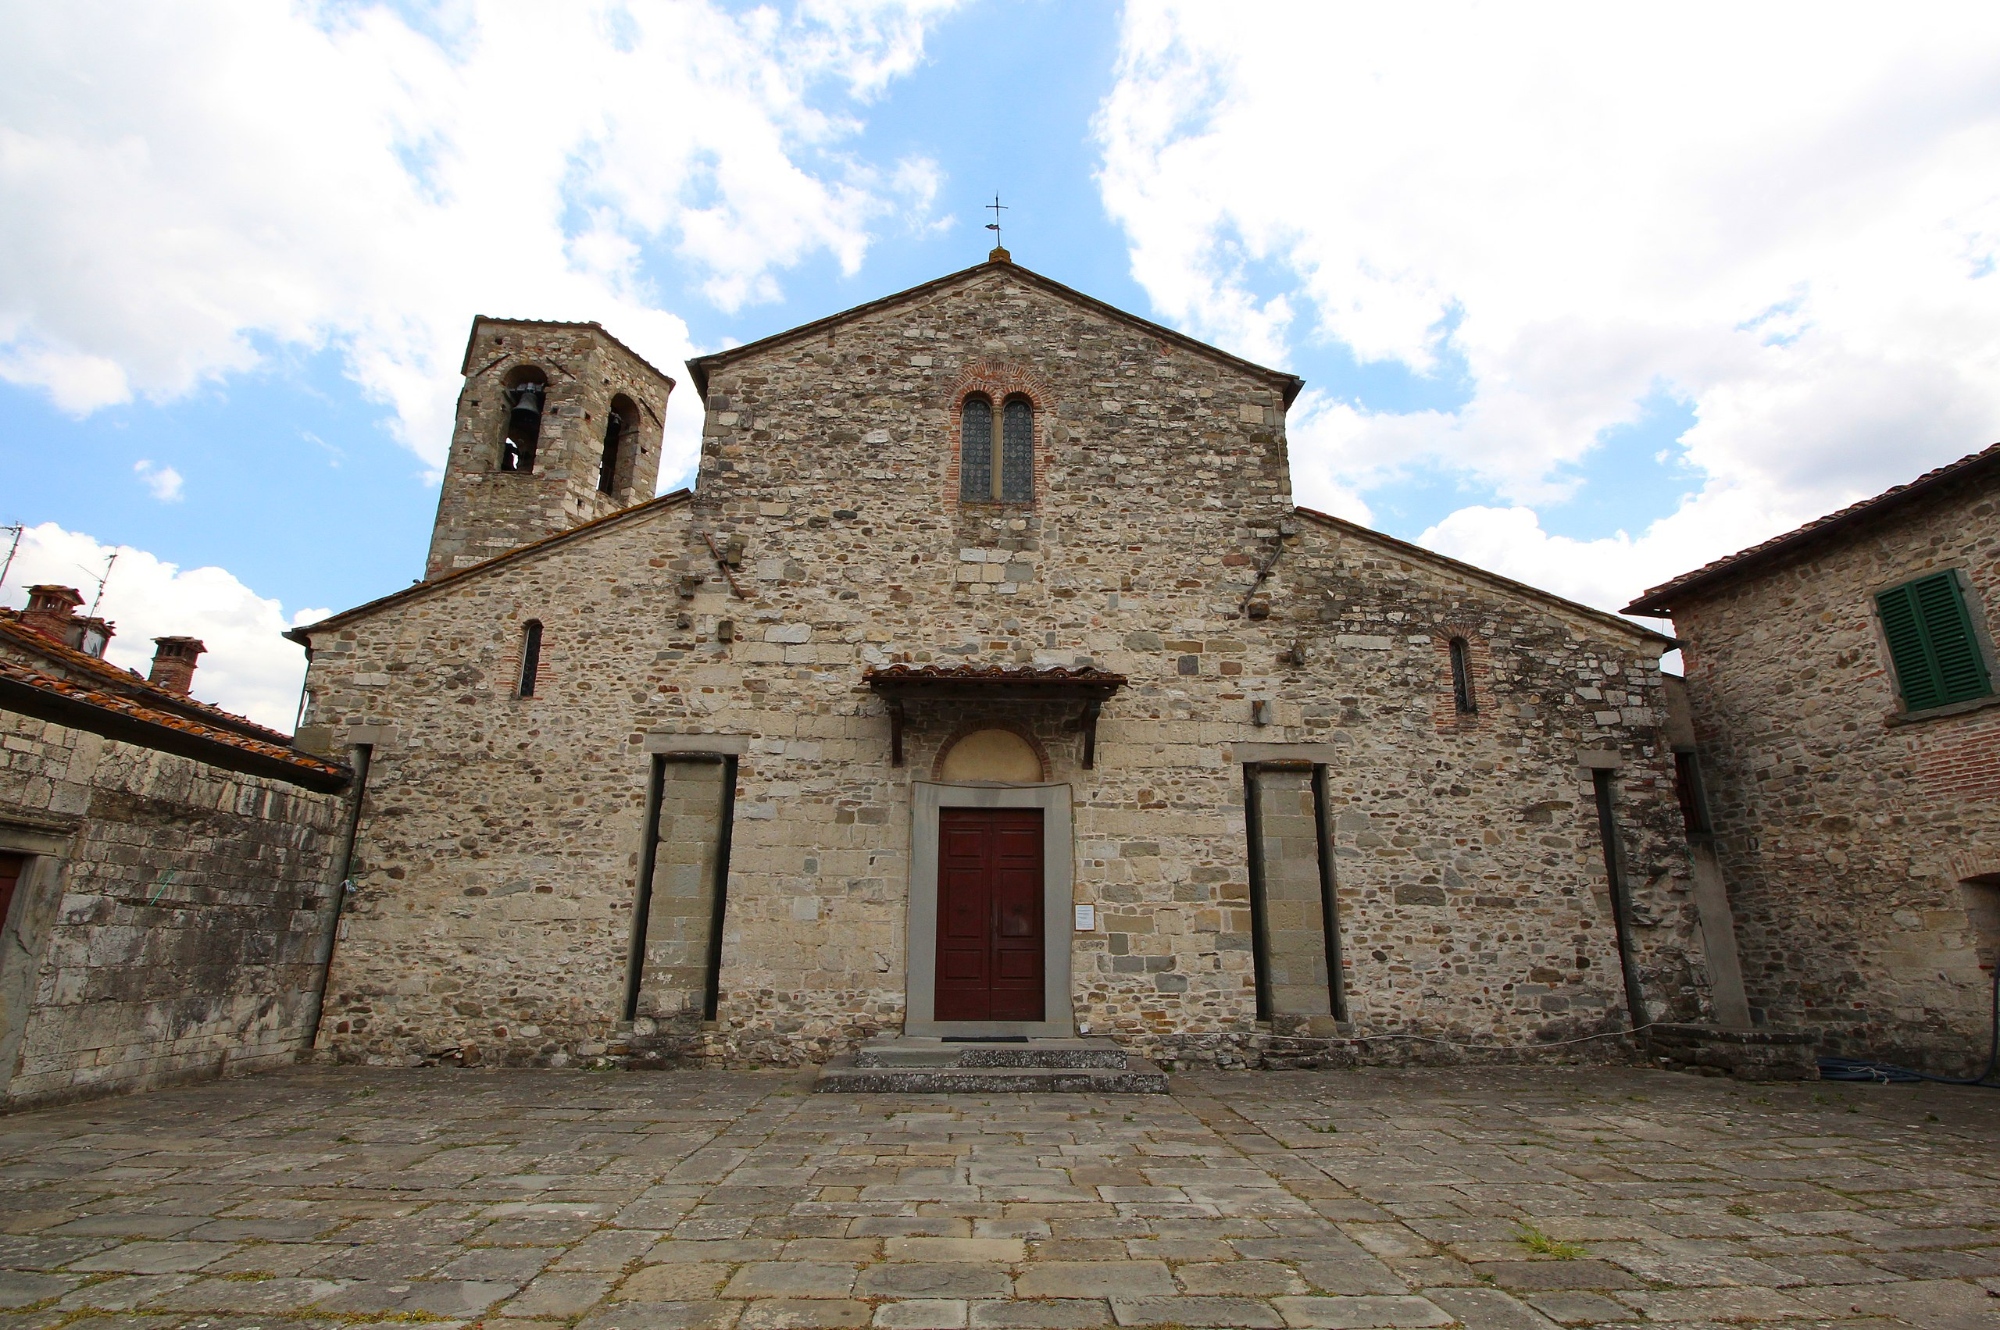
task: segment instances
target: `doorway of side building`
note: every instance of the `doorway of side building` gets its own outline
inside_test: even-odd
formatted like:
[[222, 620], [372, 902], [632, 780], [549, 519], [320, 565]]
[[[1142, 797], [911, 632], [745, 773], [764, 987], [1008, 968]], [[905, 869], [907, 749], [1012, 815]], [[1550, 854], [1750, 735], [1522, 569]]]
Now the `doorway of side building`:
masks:
[[939, 811], [938, 901], [934, 1015], [940, 1021], [1042, 1021], [1044, 1017], [1044, 929], [1043, 816], [1040, 808], [944, 808]]
[[23, 875], [28, 861], [25, 855], [0, 851], [0, 926], [4, 926], [9, 914], [18, 883]]

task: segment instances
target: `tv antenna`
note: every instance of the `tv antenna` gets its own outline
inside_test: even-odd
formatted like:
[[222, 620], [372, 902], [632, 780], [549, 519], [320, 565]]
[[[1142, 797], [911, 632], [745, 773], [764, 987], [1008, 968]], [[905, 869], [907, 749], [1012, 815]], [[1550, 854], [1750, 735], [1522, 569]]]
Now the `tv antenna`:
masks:
[[0, 530], [12, 532], [12, 540], [4, 563], [0, 563], [0, 585], [4, 585], [6, 577], [11, 570], [11, 565], [15, 558], [24, 533], [24, 524], [18, 523], [0, 528]]
[[1008, 209], [1008, 205], [1001, 204], [999, 195], [996, 193], [993, 203], [982, 206], [987, 210], [995, 211], [995, 222], [985, 224], [985, 229], [994, 232], [996, 249], [1002, 248], [1001, 235], [1001, 222], [1000, 213]]
[[95, 618], [107, 583], [120, 552], [114, 549], [109, 556], [102, 575], [97, 578], [97, 590], [86, 617]]

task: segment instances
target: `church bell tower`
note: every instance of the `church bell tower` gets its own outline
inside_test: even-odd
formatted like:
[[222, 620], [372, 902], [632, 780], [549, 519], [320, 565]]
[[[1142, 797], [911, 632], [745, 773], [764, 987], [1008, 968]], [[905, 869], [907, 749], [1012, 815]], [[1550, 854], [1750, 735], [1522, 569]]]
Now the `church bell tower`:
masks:
[[661, 456], [663, 421], [674, 380], [639, 357], [597, 324], [475, 318], [462, 370], [464, 378], [425, 574], [428, 581], [652, 498]]

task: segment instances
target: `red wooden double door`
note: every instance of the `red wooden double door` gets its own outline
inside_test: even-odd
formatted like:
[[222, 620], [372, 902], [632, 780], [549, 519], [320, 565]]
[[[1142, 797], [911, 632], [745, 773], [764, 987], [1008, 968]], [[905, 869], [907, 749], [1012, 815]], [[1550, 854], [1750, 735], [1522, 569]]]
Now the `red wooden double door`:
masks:
[[941, 1021], [1039, 1021], [1044, 1020], [1043, 833], [1040, 809], [941, 809], [939, 816], [939, 897], [934, 1017]]

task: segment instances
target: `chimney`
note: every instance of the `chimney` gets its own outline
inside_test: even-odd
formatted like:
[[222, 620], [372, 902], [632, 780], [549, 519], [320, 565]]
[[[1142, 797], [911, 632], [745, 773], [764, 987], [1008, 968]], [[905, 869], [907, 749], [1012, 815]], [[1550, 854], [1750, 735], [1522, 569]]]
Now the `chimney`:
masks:
[[81, 647], [86, 622], [76, 617], [75, 610], [84, 602], [81, 594], [73, 588], [50, 584], [31, 586], [29, 604], [20, 617], [25, 626], [45, 637], [73, 649]]
[[198, 656], [207, 650], [200, 640], [189, 637], [171, 636], [155, 638], [156, 650], [147, 682], [183, 697], [189, 694]]

